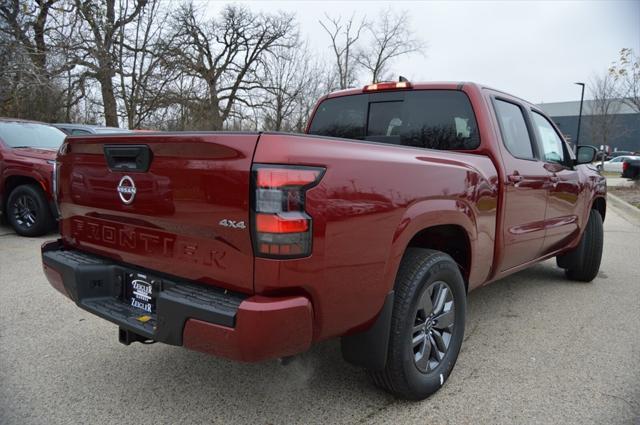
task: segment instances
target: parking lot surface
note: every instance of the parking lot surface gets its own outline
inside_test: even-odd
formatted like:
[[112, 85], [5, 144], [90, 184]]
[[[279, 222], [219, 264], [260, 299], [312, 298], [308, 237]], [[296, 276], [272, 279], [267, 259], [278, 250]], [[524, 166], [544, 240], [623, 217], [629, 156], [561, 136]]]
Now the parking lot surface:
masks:
[[450, 379], [437, 394], [422, 402], [401, 402], [373, 388], [363, 371], [342, 362], [338, 341], [323, 342], [285, 367], [275, 361], [258, 364], [240, 364], [161, 344], [123, 346], [117, 342], [117, 327], [81, 310], [49, 286], [40, 268], [39, 245], [48, 238], [30, 239], [18, 237], [8, 227], [0, 227], [0, 424], [117, 423], [121, 424], [194, 423], [254, 423], [258, 424], [301, 423], [417, 423], [424, 424], [491, 423], [638, 424], [640, 419], [640, 223], [630, 221], [610, 207], [605, 223], [605, 249], [600, 275], [592, 284], [568, 282], [552, 260], [470, 293], [468, 307], [467, 332], [460, 357]]

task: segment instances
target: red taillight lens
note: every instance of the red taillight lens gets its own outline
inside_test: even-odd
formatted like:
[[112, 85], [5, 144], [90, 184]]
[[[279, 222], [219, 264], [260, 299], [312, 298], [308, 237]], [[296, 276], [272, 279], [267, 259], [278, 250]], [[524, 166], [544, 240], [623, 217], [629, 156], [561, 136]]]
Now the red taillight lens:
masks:
[[300, 216], [288, 218], [281, 217], [277, 214], [261, 214], [259, 212], [256, 216], [256, 231], [262, 233], [295, 233], [306, 232], [309, 228], [309, 219]]
[[259, 188], [279, 188], [287, 186], [305, 186], [314, 183], [317, 179], [321, 172], [321, 170], [313, 169], [279, 169], [263, 168], [258, 170], [257, 177], [257, 184]]
[[628, 169], [629, 165], [629, 162], [625, 161], [623, 161], [622, 168], [623, 172], [624, 172]]
[[318, 183], [324, 172], [324, 168], [297, 166], [274, 166], [257, 164], [252, 168], [254, 197], [253, 204], [253, 235], [255, 255], [260, 257], [277, 258], [293, 258], [311, 255], [312, 227], [312, 219], [305, 211], [305, 192]]

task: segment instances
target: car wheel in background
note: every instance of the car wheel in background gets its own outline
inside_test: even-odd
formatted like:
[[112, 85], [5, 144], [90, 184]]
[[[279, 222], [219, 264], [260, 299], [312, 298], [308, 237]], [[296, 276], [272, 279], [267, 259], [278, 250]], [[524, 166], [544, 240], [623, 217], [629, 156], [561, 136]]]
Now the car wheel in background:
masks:
[[27, 184], [16, 187], [9, 195], [6, 208], [7, 219], [9, 223], [19, 235], [31, 237], [43, 235], [49, 231], [53, 226], [54, 219], [51, 212], [44, 193], [41, 188], [35, 185]]

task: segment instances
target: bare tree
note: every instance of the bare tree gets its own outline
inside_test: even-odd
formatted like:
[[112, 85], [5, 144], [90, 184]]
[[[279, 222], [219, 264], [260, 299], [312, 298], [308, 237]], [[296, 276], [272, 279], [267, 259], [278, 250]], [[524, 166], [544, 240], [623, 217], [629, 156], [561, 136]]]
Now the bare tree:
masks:
[[60, 0], [34, 0], [30, 1], [4, 0], [0, 3], [0, 42], [2, 46], [2, 71], [0, 85], [2, 89], [0, 100], [2, 114], [44, 120], [53, 120], [60, 115], [61, 108], [56, 99], [59, 95], [60, 88], [53, 79], [55, 73], [50, 70], [49, 63], [50, 49], [46, 35], [49, 25], [48, 21], [54, 6]]
[[372, 41], [366, 48], [361, 49], [357, 57], [358, 63], [371, 74], [370, 81], [374, 83], [390, 78], [386, 77], [390, 61], [401, 56], [413, 53], [421, 53], [424, 49], [424, 43], [412, 34], [407, 13], [394, 14], [391, 10], [387, 10], [376, 22], [367, 26], [366, 29]]
[[51, 8], [60, 0], [37, 0], [28, 2], [24, 2], [17, 0], [4, 0], [0, 5], [0, 17], [6, 24], [2, 26], [4, 32], [11, 34], [25, 49], [30, 58], [32, 63], [45, 75], [47, 74], [46, 66], [47, 58], [47, 47], [45, 39], [45, 33], [47, 22]]
[[291, 46], [294, 31], [293, 16], [285, 14], [268, 15], [262, 14], [255, 14], [243, 7], [231, 5], [225, 7], [219, 19], [211, 19], [203, 22], [198, 18], [200, 14], [191, 3], [180, 7], [174, 15], [173, 34], [167, 47], [166, 67], [177, 69], [182, 73], [195, 79], [202, 89], [195, 98], [176, 99], [189, 108], [197, 122], [193, 126], [204, 129], [221, 130], [232, 113], [237, 110], [237, 103], [250, 105], [246, 96], [250, 91], [260, 89], [261, 85], [257, 78], [257, 72], [268, 54], [277, 48]]
[[310, 116], [314, 109], [318, 100], [323, 96], [337, 89], [338, 76], [334, 68], [328, 68], [319, 61], [311, 64], [307, 67], [306, 76], [307, 84], [304, 85], [295, 109], [292, 115], [292, 130], [296, 132], [305, 132]]
[[640, 113], [640, 56], [634, 54], [633, 50], [629, 48], [623, 48], [620, 52], [619, 60], [613, 63], [609, 70], [609, 74], [617, 85], [617, 94], [626, 103], [636, 111]]
[[295, 127], [295, 118], [294, 113], [299, 106], [306, 89], [311, 82], [312, 75], [310, 61], [306, 53], [306, 45], [299, 44], [291, 48], [278, 48], [265, 61], [263, 82], [264, 98], [262, 107], [265, 112], [264, 119], [264, 129], [278, 131], [291, 130]]
[[[360, 71], [367, 70], [375, 81], [384, 77], [393, 58], [422, 49], [420, 42], [411, 38], [405, 17], [385, 16], [369, 29], [365, 19], [327, 17], [320, 23], [330, 37], [335, 63], [312, 62], [308, 46], [300, 41], [292, 15], [255, 13], [244, 7], [229, 4], [215, 18], [208, 18], [190, 3], [177, 5], [159, 0], [0, 0], [0, 114], [52, 121], [104, 122], [116, 127], [121, 119], [129, 128], [148, 127], [181, 130], [197, 128], [219, 130], [227, 128], [246, 128], [303, 131], [317, 98], [328, 92], [354, 85]], [[361, 47], [365, 33], [372, 45], [365, 50]]]
[[49, 45], [48, 64], [52, 76], [60, 87], [62, 91], [60, 96], [56, 96], [55, 100], [62, 109], [62, 121], [71, 122], [80, 118], [75, 115], [80, 112], [80, 104], [88, 101], [88, 97], [92, 92], [87, 76], [82, 67], [78, 67], [74, 59], [78, 47], [76, 34], [83, 29], [83, 21], [76, 12], [74, 0], [61, 0], [53, 7], [50, 16], [51, 25], [46, 29], [47, 39]]
[[609, 145], [614, 137], [619, 134], [620, 130], [617, 120], [621, 104], [620, 100], [616, 98], [616, 87], [614, 77], [609, 74], [605, 74], [602, 76], [597, 76], [593, 78], [590, 86], [591, 95], [593, 98], [591, 112], [590, 128], [592, 141], [596, 144]]
[[118, 70], [118, 65], [115, 60], [117, 35], [129, 24], [135, 20], [147, 4], [147, 0], [134, 0], [131, 9], [128, 1], [122, 0], [116, 5], [116, 0], [102, 0], [98, 1], [84, 0], [75, 0], [75, 5], [77, 12], [84, 22], [87, 30], [78, 32], [81, 41], [77, 45], [74, 63], [85, 67], [87, 71], [85, 75], [96, 80], [100, 86], [106, 126], [118, 126], [118, 117], [114, 83], [114, 78]]
[[367, 25], [366, 19], [357, 20], [353, 14], [346, 22], [342, 22], [342, 17], [335, 18], [325, 15], [326, 21], [320, 20], [319, 23], [327, 33], [331, 40], [331, 46], [334, 54], [338, 76], [339, 88], [345, 89], [351, 86], [356, 80], [357, 64], [358, 66], [356, 44], [360, 38], [362, 32]]
[[129, 128], [138, 128], [160, 108], [168, 105], [167, 87], [175, 76], [175, 72], [162, 68], [163, 46], [162, 39], [164, 35], [163, 30], [168, 14], [160, 9], [160, 0], [150, 0], [137, 16], [130, 26], [122, 26], [116, 40], [116, 62], [118, 66], [119, 86], [116, 92], [117, 98], [121, 100], [123, 108], [122, 114]]

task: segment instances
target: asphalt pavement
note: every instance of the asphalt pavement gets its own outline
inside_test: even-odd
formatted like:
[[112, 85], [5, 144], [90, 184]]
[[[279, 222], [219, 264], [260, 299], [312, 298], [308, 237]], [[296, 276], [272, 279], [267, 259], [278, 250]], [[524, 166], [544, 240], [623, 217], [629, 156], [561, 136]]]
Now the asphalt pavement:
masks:
[[448, 382], [437, 394], [422, 402], [399, 401], [373, 387], [364, 372], [341, 361], [338, 341], [323, 342], [285, 367], [274, 361], [257, 364], [240, 364], [161, 344], [124, 346], [118, 343], [116, 326], [84, 312], [49, 286], [40, 267], [39, 245], [55, 236], [33, 239], [17, 237], [9, 228], [0, 226], [0, 424], [64, 424], [68, 423], [115, 424], [240, 423], [263, 424], [405, 423], [436, 424], [552, 423], [557, 424], [640, 424], [640, 224], [610, 208], [605, 223], [605, 252], [599, 278], [588, 284], [567, 281], [551, 260], [469, 294], [467, 332], [459, 360]]
[[618, 177], [607, 177], [606, 180], [607, 181], [607, 185], [609, 188], [616, 187], [633, 187], [634, 185], [634, 181], [626, 178]]

